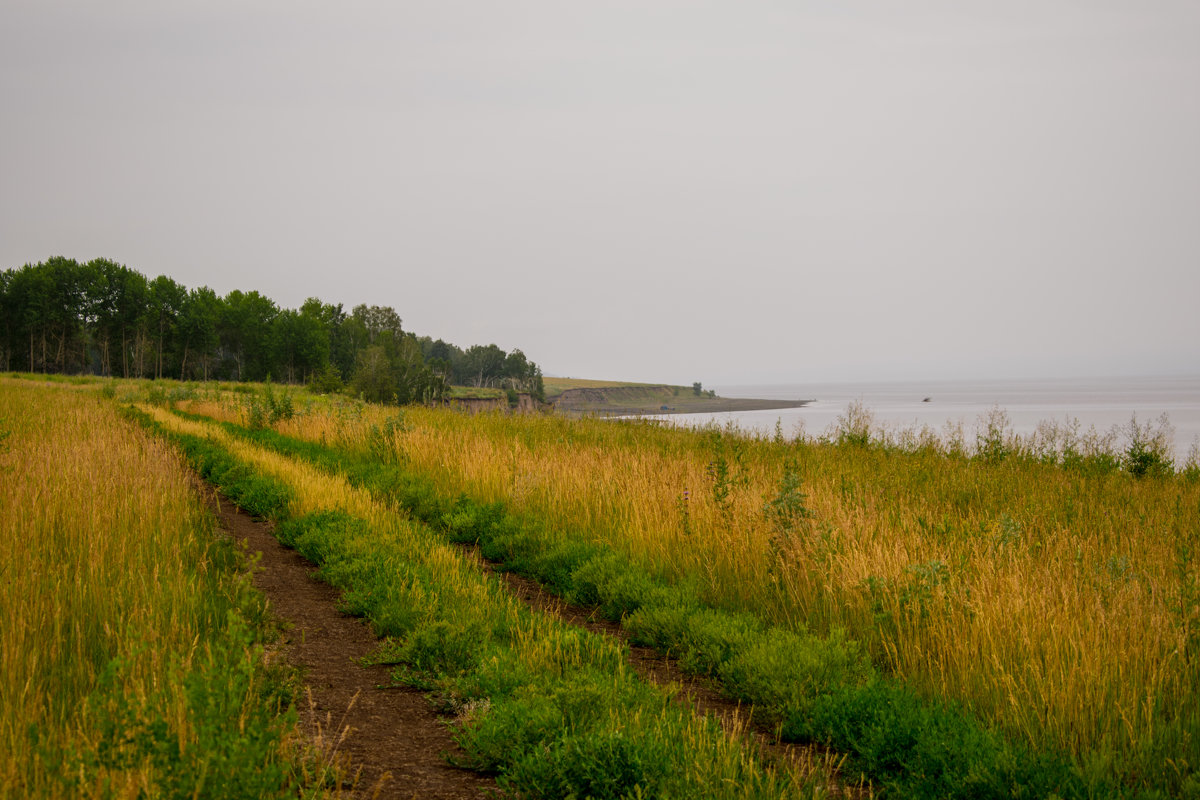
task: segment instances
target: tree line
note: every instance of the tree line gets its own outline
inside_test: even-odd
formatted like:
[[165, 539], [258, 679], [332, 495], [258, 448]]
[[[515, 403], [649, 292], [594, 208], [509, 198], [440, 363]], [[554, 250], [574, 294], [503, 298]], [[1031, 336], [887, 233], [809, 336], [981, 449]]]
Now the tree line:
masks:
[[193, 380], [274, 381], [309, 384], [324, 392], [346, 388], [373, 401], [439, 402], [453, 385], [500, 388], [544, 398], [541, 369], [518, 349], [507, 352], [493, 344], [465, 348], [403, 330], [401, 318], [393, 307], [361, 304], [346, 312], [342, 305], [310, 298], [298, 309], [282, 308], [260, 292], [235, 290], [222, 297], [206, 286], [191, 289], [162, 274], [152, 279], [126, 266], [101, 257], [84, 263], [55, 256], [46, 261], [0, 272], [0, 364], [3, 370]]

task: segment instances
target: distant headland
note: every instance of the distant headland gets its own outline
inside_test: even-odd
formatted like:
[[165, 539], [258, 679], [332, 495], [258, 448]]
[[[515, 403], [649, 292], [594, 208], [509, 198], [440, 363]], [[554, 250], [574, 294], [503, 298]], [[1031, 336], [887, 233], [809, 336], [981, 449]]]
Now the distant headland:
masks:
[[763, 410], [802, 407], [813, 400], [792, 400], [718, 397], [713, 390], [705, 390], [698, 381], [691, 386], [545, 377], [544, 382], [546, 402], [552, 405], [556, 411], [572, 416], [593, 415], [622, 416], [644, 414], [665, 414]]

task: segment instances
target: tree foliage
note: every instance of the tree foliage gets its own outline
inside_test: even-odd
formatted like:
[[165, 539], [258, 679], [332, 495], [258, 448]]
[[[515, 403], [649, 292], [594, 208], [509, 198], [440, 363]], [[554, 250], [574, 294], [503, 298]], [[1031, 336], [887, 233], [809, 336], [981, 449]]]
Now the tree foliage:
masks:
[[310, 298], [298, 309], [280, 308], [273, 300], [255, 291], [233, 290], [223, 297], [208, 287], [189, 288], [162, 274], [152, 278], [103, 257], [84, 263], [58, 256], [39, 263], [0, 272], [0, 370], [33, 372], [210, 380], [260, 381], [269, 378], [286, 383], [308, 383], [328, 392], [344, 386], [368, 399], [389, 402], [441, 402], [451, 384], [497, 387], [544, 397], [541, 369], [518, 349], [506, 352], [494, 344], [472, 346], [464, 350], [455, 345], [404, 331], [399, 313], [392, 306], [359, 304], [348, 313], [341, 306]]

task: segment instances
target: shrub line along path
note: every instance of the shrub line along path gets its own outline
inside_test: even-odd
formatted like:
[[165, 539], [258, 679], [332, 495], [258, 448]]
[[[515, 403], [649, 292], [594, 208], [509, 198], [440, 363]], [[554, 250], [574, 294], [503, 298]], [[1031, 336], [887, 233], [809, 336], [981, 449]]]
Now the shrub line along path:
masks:
[[253, 573], [254, 587], [268, 598], [270, 612], [285, 625], [282, 644], [288, 662], [301, 671], [312, 702], [298, 698], [303, 723], [344, 762], [343, 778], [354, 783], [350, 797], [455, 800], [493, 797], [497, 789], [494, 779], [448, 764], [443, 754], [459, 752], [450, 732], [420, 690], [391, 686], [390, 668], [384, 665], [360, 665], [359, 660], [374, 653], [379, 642], [367, 623], [338, 610], [339, 590], [313, 577], [314, 564], [276, 540], [268, 523], [256, 521], [198, 479], [203, 496], [225, 530], [236, 541], [245, 543], [249, 555], [260, 554]]
[[[571, 625], [625, 642], [628, 654], [627, 662], [643, 680], [661, 685], [678, 685], [681, 690], [676, 699], [689, 705], [695, 713], [716, 719], [729, 735], [741, 738], [750, 744], [766, 762], [786, 766], [798, 766], [806, 771], [819, 763], [830, 777], [837, 777], [837, 768], [843, 757], [823, 747], [779, 742], [755, 716], [753, 708], [728, 698], [706, 678], [682, 671], [673, 658], [650, 647], [634, 644], [628, 632], [619, 624], [600, 617], [600, 610], [571, 605], [548, 591], [535, 580], [512, 572], [497, 571], [494, 564], [483, 558], [477, 546], [461, 543], [462, 548], [485, 571], [498, 576], [514, 596], [534, 610], [556, 616]], [[831, 796], [865, 797], [870, 794], [864, 787], [837, 782], [824, 787]]]
[[[253, 573], [253, 585], [269, 599], [269, 609], [284, 625], [283, 648], [289, 663], [301, 670], [311, 701], [299, 700], [302, 719], [327, 750], [335, 748], [353, 797], [454, 799], [496, 797], [498, 788], [493, 778], [447, 764], [446, 754], [462, 754], [444, 721], [419, 689], [393, 686], [388, 665], [362, 665], [360, 661], [376, 652], [379, 642], [368, 623], [338, 610], [339, 590], [313, 577], [315, 565], [274, 538], [270, 523], [257, 521], [198, 477], [199, 489], [225, 531], [257, 558]], [[672, 660], [651, 648], [630, 644], [623, 628], [549, 593], [537, 582], [510, 572], [500, 572], [480, 556], [476, 547], [464, 545], [472, 560], [504, 582], [513, 595], [536, 611], [552, 614], [573, 625], [626, 642], [630, 664], [646, 681], [680, 686], [679, 698], [698, 713], [716, 718], [730, 735], [744, 737], [769, 761], [809, 768], [822, 761], [828, 771], [839, 758], [820, 749], [780, 744], [754, 723], [752, 710], [721, 695], [701, 678], [682, 672]], [[843, 786], [827, 786], [832, 795], [865, 796], [866, 792]]]

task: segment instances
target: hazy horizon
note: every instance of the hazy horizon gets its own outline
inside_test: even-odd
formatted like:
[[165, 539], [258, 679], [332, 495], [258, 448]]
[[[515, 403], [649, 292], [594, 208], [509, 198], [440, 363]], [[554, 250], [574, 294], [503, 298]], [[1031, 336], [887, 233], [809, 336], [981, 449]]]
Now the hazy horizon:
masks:
[[0, 270], [61, 255], [84, 261], [100, 256], [198, 288], [257, 290], [292, 309], [312, 295], [332, 303], [392, 305], [408, 330], [453, 342], [521, 348], [550, 375], [710, 386], [763, 383], [1200, 374], [1200, 3], [1119, 0], [804, 4], [683, 2], [571, 4], [545, 2], [263, 3], [40, 2], [13, 0], [0, 9]]

